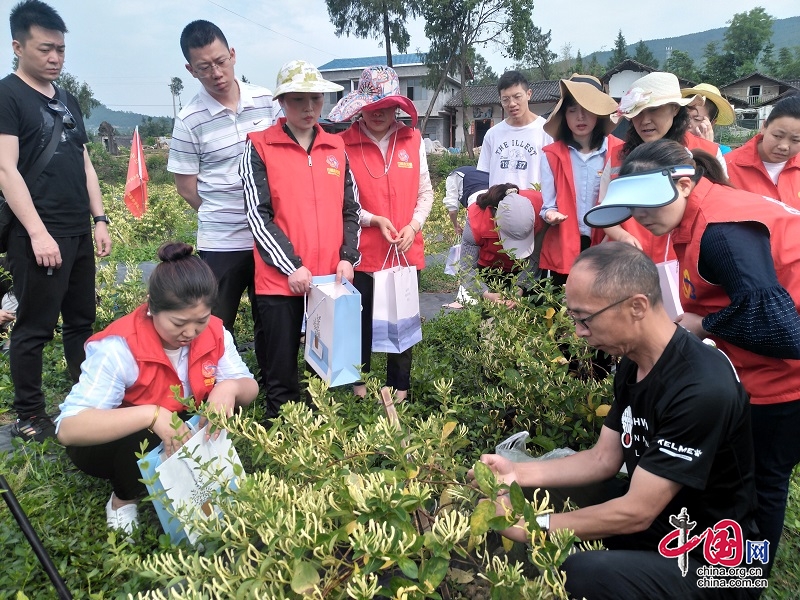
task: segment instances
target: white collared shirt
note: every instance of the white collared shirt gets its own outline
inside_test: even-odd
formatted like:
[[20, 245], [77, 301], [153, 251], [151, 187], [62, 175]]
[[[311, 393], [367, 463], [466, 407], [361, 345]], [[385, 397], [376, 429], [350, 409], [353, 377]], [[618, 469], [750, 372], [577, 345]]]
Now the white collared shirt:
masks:
[[273, 99], [271, 91], [266, 88], [236, 81], [241, 93], [236, 111], [227, 108], [215, 99], [203, 88], [180, 112], [175, 121], [168, 161], [168, 171], [178, 174], [198, 176], [198, 193], [203, 201], [198, 212], [197, 249], [209, 251], [232, 251], [253, 249], [253, 239], [245, 217], [242, 181], [237, 171], [248, 133], [265, 129], [274, 123]]

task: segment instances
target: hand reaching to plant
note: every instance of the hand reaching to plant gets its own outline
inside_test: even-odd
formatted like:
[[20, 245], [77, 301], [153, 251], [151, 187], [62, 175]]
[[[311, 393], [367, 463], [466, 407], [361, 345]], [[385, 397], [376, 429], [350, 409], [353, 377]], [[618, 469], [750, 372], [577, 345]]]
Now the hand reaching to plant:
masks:
[[155, 421], [152, 426], [152, 431], [160, 437], [163, 443], [166, 456], [168, 457], [175, 453], [191, 436], [191, 432], [185, 423], [181, 422], [179, 427], [175, 428], [173, 421], [177, 416], [171, 411], [162, 408], [158, 413]]
[[[496, 454], [485, 454], [480, 457], [480, 461], [490, 468], [499, 482], [509, 485], [518, 479], [517, 477], [515, 464], [508, 459]], [[474, 469], [470, 469], [467, 474], [467, 478], [468, 482], [474, 482], [475, 478]]]

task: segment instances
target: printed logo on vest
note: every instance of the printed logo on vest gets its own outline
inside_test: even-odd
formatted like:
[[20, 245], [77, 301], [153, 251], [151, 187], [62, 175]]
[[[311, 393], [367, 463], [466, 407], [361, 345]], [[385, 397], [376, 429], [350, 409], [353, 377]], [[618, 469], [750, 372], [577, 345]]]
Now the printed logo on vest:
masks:
[[207, 387], [213, 387], [216, 381], [217, 365], [209, 361], [204, 361], [201, 367], [201, 373], [204, 379], [204, 385]]
[[333, 155], [328, 155], [326, 162], [328, 164], [327, 173], [338, 177], [341, 176], [341, 172], [339, 168], [339, 162], [337, 158]]
[[697, 298], [695, 291], [695, 287], [691, 281], [690, 276], [688, 269], [684, 269], [683, 274], [683, 282], [682, 289], [684, 297], [691, 299], [696, 300]]
[[413, 168], [413, 164], [410, 160], [409, 154], [405, 149], [401, 149], [398, 154], [398, 158], [399, 160], [397, 164], [399, 168]]

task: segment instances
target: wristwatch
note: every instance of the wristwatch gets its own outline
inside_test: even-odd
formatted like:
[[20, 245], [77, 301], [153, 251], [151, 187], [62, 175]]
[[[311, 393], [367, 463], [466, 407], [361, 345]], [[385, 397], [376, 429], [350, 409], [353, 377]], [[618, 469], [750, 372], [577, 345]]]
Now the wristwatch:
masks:
[[536, 521], [540, 528], [546, 533], [548, 533], [550, 529], [550, 521], [551, 513], [547, 513], [536, 516]]
[[110, 221], [106, 215], [97, 215], [99, 216], [95, 216], [94, 215], [93, 220], [96, 225], [99, 222], [103, 222], [107, 224], [108, 225]]

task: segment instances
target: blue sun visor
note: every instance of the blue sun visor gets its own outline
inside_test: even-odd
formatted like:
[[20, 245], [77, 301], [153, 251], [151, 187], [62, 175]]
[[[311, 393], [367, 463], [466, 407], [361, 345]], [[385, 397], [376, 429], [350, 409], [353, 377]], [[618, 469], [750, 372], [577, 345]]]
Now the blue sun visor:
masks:
[[605, 196], [601, 204], [590, 209], [584, 216], [585, 223], [591, 227], [600, 228], [615, 226], [629, 219], [634, 208], [658, 208], [669, 204], [677, 199], [679, 194], [674, 180], [684, 177], [691, 177], [695, 175], [695, 168], [689, 165], [678, 165], [620, 176], [610, 182]]

